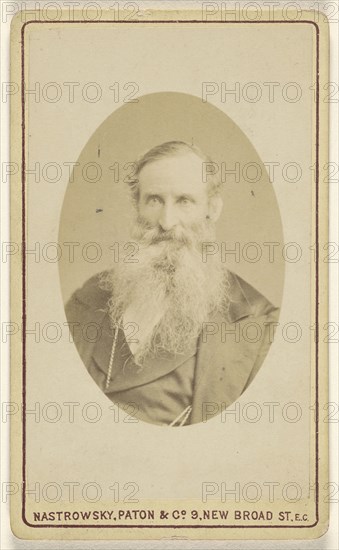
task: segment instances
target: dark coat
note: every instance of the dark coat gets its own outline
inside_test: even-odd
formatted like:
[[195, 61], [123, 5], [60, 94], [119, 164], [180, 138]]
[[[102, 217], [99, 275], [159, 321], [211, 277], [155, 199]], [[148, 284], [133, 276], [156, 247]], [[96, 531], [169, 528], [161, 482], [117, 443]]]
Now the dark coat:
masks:
[[[193, 390], [192, 410], [189, 420], [190, 424], [205, 421], [231, 405], [246, 389], [258, 372], [269, 349], [273, 333], [271, 324], [277, 321], [278, 311], [265, 297], [234, 273], [229, 272], [231, 302], [227, 320], [219, 314], [207, 321], [198, 341]], [[178, 355], [178, 361], [154, 358], [154, 368], [147, 368], [136, 376], [134, 368], [122, 369], [106, 389], [105, 385], [113, 340], [113, 333], [106, 308], [110, 293], [99, 287], [99, 275], [88, 280], [83, 287], [75, 292], [66, 305], [66, 313], [75, 344], [82, 360], [93, 379], [107, 395], [145, 384], [163, 376], [177, 368], [182, 362], [182, 357]]]

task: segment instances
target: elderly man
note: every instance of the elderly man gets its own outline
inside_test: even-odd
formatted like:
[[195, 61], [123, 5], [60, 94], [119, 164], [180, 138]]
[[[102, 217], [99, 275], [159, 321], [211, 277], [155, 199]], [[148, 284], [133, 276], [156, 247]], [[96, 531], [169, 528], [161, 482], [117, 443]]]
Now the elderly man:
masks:
[[[215, 239], [215, 224], [222, 210], [219, 181], [203, 177], [210, 160], [197, 147], [174, 140], [152, 148], [136, 164], [135, 178], [130, 185], [136, 216], [132, 238], [138, 246], [137, 261], [119, 264], [116, 268], [92, 278], [72, 296], [66, 307], [67, 318], [73, 328], [73, 337], [79, 353], [91, 376], [110, 399], [136, 418], [159, 425], [182, 426], [207, 420], [234, 402], [248, 386], [260, 368], [271, 342], [270, 324], [276, 320], [277, 309], [252, 287], [223, 266], [217, 256], [204, 257], [204, 248]], [[100, 337], [94, 343], [85, 338], [81, 327], [94, 322], [100, 329]]]

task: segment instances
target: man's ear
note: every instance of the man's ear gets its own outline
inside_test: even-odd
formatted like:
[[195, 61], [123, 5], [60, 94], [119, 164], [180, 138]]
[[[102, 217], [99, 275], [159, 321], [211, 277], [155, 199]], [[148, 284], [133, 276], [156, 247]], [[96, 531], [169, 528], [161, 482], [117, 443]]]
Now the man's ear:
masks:
[[219, 219], [222, 209], [223, 205], [223, 201], [221, 197], [219, 195], [215, 195], [210, 198], [208, 208], [208, 218], [215, 222]]

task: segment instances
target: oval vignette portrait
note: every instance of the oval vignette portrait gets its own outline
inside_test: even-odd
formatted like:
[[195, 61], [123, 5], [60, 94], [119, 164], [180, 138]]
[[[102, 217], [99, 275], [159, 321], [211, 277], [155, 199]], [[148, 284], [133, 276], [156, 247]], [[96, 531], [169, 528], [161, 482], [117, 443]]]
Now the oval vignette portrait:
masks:
[[78, 378], [89, 375], [110, 400], [136, 419], [160, 426], [185, 427], [211, 419], [233, 404], [257, 377], [257, 388], [271, 346], [281, 304], [284, 280], [283, 233], [280, 214], [274, 190], [265, 166], [252, 143], [239, 126], [220, 109], [192, 95], [173, 92], [162, 92], [143, 96], [117, 109], [96, 129], [81, 152], [67, 186], [60, 219], [59, 244], [70, 251], [59, 261], [60, 281], [67, 319], [75, 346], [85, 367]]

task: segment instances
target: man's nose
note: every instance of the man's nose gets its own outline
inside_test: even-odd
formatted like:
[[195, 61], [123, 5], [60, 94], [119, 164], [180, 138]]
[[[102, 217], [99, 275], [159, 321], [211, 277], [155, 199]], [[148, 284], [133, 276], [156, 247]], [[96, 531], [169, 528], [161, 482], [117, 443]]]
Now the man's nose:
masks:
[[168, 205], [164, 205], [159, 220], [159, 224], [164, 231], [167, 231], [171, 229], [175, 226], [177, 225], [178, 221], [177, 216], [173, 207], [174, 206]]

